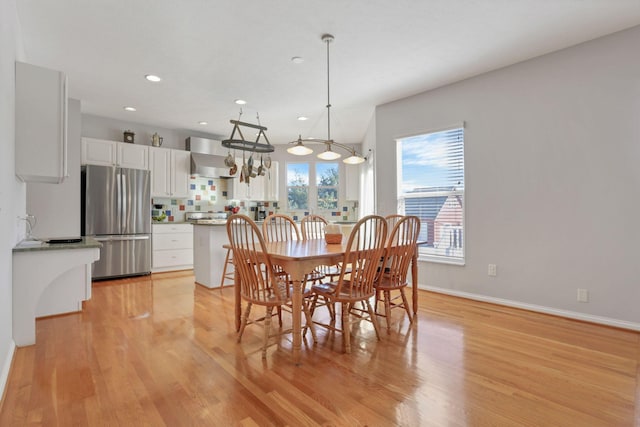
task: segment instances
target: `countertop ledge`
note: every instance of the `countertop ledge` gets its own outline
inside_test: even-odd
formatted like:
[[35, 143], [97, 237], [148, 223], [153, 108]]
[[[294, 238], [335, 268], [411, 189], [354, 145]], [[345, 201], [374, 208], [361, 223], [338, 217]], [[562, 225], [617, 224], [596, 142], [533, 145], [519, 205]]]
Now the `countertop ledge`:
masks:
[[70, 243], [50, 244], [45, 242], [51, 238], [41, 238], [37, 240], [22, 241], [12, 249], [14, 253], [19, 252], [47, 251], [56, 250], [82, 249], [99, 248], [103, 245], [92, 237], [82, 237], [82, 242]]

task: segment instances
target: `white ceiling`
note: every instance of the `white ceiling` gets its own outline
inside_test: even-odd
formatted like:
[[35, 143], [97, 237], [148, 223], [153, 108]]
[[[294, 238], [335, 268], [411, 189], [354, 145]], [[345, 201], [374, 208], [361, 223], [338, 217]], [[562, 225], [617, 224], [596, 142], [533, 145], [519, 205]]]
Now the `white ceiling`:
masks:
[[[258, 112], [271, 143], [285, 143], [301, 137], [327, 137], [326, 95], [326, 46], [321, 40], [322, 33], [332, 33], [336, 39], [331, 45], [331, 135], [336, 142], [360, 143], [376, 106], [640, 24], [640, 0], [242, 0], [16, 0], [27, 62], [63, 71], [68, 75], [70, 97], [81, 100], [83, 113], [180, 130], [193, 130], [227, 138], [232, 128], [229, 119], [238, 119], [239, 107], [233, 101], [239, 97], [248, 101], [241, 120], [255, 124]], [[144, 80], [144, 74], [157, 74], [164, 79], [155, 85]], [[294, 64], [290, 59], [296, 55], [305, 58], [303, 64]], [[122, 109], [130, 104], [139, 110], [130, 114]], [[295, 119], [301, 114], [310, 118], [305, 123]], [[197, 124], [206, 119], [208, 126]]]

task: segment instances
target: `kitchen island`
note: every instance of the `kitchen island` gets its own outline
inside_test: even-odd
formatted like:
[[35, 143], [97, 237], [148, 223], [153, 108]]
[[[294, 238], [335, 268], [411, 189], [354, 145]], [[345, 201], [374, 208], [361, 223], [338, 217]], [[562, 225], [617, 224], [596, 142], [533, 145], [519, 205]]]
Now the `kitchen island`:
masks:
[[208, 288], [216, 288], [221, 286], [224, 267], [227, 250], [221, 247], [228, 242], [226, 226], [226, 221], [219, 221], [221, 222], [203, 224], [195, 223], [193, 227], [194, 251], [194, 268], [195, 282]]
[[51, 244], [40, 241], [32, 241], [22, 242], [13, 248], [13, 338], [17, 346], [25, 346], [35, 344], [35, 318], [78, 311], [82, 310], [82, 301], [91, 299], [91, 271], [92, 263], [100, 258], [100, 243], [92, 238], [83, 237], [80, 242]]

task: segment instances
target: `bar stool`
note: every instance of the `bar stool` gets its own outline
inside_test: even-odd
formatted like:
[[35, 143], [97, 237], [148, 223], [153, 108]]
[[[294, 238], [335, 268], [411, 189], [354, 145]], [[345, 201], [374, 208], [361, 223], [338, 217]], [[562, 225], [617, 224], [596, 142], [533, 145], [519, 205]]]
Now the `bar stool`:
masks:
[[224, 266], [221, 278], [220, 287], [225, 286], [225, 281], [231, 281], [230, 285], [235, 285], [235, 270], [233, 266], [233, 260], [232, 249], [227, 249]]

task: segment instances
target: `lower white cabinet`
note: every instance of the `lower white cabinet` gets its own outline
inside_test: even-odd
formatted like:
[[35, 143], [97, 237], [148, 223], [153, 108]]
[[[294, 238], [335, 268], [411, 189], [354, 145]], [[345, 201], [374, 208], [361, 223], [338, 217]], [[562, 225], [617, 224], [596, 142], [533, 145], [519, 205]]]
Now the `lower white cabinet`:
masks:
[[152, 272], [160, 272], [189, 269], [193, 268], [193, 226], [190, 224], [152, 224]]

